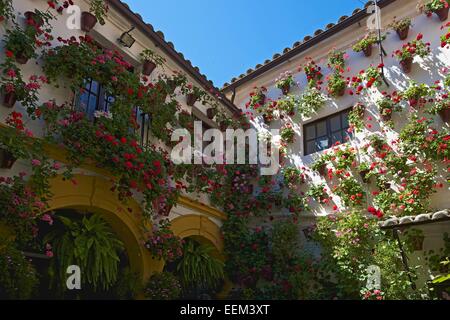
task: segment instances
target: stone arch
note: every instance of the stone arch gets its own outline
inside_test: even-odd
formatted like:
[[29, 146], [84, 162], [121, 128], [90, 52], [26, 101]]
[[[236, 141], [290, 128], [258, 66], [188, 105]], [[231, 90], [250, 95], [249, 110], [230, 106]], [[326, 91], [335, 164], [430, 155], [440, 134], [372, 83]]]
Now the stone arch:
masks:
[[77, 175], [73, 178], [76, 183], [69, 181], [64, 181], [61, 175], [51, 180], [51, 191], [54, 195], [49, 202], [49, 210], [68, 209], [89, 210], [95, 213], [101, 214], [104, 219], [109, 223], [116, 234], [123, 241], [129, 257], [131, 269], [141, 275], [142, 281], [146, 281], [154, 271], [160, 271], [163, 267], [163, 263], [152, 258], [150, 253], [146, 250], [142, 243], [143, 237], [143, 233], [142, 210], [137, 202], [132, 200], [126, 205], [119, 201], [117, 195], [111, 191], [112, 183], [104, 178], [97, 176]]
[[217, 250], [218, 252], [223, 253], [223, 239], [220, 227], [208, 218], [204, 216], [191, 214], [193, 215], [184, 215], [176, 218], [171, 221], [172, 226], [172, 230], [177, 237], [183, 238], [181, 239], [191, 237], [196, 239], [201, 242], [206, 241], [213, 245]]

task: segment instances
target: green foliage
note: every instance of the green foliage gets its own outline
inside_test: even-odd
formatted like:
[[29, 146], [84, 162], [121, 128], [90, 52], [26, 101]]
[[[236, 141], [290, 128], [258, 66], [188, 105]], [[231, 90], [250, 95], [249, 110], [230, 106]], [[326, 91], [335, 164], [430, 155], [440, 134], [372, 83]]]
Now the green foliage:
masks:
[[306, 117], [310, 117], [324, 106], [325, 102], [325, 98], [319, 89], [315, 87], [308, 87], [305, 91], [300, 98], [298, 106], [298, 110], [301, 116]]
[[184, 289], [186, 290], [193, 287], [204, 288], [212, 288], [217, 285], [219, 281], [223, 280], [224, 276], [224, 263], [213, 255], [212, 253], [214, 249], [211, 245], [199, 244], [192, 240], [189, 240], [185, 242], [183, 249], [183, 255], [177, 265], [176, 273], [180, 280]]
[[5, 243], [2, 238], [2, 243], [0, 243], [0, 299], [15, 299], [26, 300], [31, 298], [35, 288], [38, 283], [38, 278], [35, 270], [29, 260], [25, 257], [23, 253], [16, 248], [12, 243]]
[[333, 74], [329, 76], [327, 88], [329, 94], [333, 97], [337, 97], [342, 96], [345, 91], [347, 84], [343, 76], [338, 72], [334, 72]]
[[147, 298], [153, 300], [175, 300], [181, 298], [182, 289], [179, 280], [172, 273], [166, 272], [161, 272], [163, 273], [154, 274], [150, 279], [145, 288], [144, 293]]
[[100, 24], [103, 25], [105, 24], [105, 18], [109, 10], [108, 5], [104, 0], [90, 0], [90, 3], [89, 12], [93, 14], [97, 19]]
[[145, 49], [140, 55], [142, 61], [150, 61], [154, 63], [154, 64], [158, 66], [162, 66], [166, 61], [165, 59], [150, 49]]
[[52, 261], [51, 267], [49, 271], [54, 284], [61, 290], [65, 290], [65, 280], [67, 267], [71, 265], [78, 265], [83, 272], [82, 282], [86, 285], [90, 285], [94, 290], [101, 289], [106, 290], [112, 287], [116, 283], [118, 275], [119, 255], [124, 249], [123, 244], [115, 235], [108, 224], [98, 215], [86, 216], [79, 220], [75, 220], [59, 215], [58, 220], [62, 222], [63, 228], [55, 230], [50, 233], [45, 237], [44, 242], [51, 244], [55, 253], [55, 257]]
[[1, 23], [2, 18], [8, 20], [12, 19], [14, 16], [14, 12], [12, 4], [12, 0], [0, 0], [0, 21]]
[[366, 49], [374, 44], [378, 42], [378, 35], [374, 33], [368, 33], [364, 38], [359, 41], [353, 46], [353, 50], [356, 52], [360, 52]]

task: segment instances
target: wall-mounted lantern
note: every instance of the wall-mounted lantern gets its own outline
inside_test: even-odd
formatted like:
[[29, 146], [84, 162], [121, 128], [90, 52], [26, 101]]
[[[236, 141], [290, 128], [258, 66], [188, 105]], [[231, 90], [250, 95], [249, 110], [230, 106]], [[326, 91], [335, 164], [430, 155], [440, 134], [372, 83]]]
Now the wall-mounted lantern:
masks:
[[132, 47], [136, 40], [131, 36], [130, 32], [131, 32], [135, 29], [134, 25], [129, 31], [123, 33], [118, 40], [124, 47], [130, 48]]

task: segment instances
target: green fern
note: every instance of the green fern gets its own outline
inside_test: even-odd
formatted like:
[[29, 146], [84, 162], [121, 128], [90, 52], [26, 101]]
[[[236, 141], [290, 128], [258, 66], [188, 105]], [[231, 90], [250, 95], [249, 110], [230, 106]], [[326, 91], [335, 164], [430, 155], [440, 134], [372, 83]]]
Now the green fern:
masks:
[[181, 281], [184, 288], [192, 286], [211, 288], [215, 286], [218, 282], [224, 278], [224, 263], [220, 260], [212, 256], [211, 251], [215, 249], [209, 245], [198, 245], [195, 241], [189, 240], [184, 244], [183, 256], [177, 266], [177, 273]]
[[78, 265], [81, 269], [82, 283], [91, 285], [95, 291], [100, 288], [107, 291], [111, 287], [117, 282], [118, 268], [120, 260], [119, 255], [124, 248], [123, 244], [112, 231], [109, 225], [98, 215], [93, 215], [89, 217], [84, 217], [81, 221], [73, 220], [59, 215], [58, 218], [64, 225], [64, 229], [56, 230], [45, 237], [44, 242], [52, 244], [55, 254], [55, 258], [52, 262], [49, 272], [52, 279], [52, 284], [56, 283], [60, 285], [60, 289], [65, 290], [65, 280], [67, 276], [66, 271], [68, 266], [73, 265]]

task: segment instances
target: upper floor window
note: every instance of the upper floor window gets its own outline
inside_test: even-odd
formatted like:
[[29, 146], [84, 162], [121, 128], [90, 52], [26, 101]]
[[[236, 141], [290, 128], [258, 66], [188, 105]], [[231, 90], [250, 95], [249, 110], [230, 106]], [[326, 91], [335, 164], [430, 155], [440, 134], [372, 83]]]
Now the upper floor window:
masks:
[[85, 112], [89, 119], [93, 120], [95, 111], [103, 111], [107, 112], [110, 108], [114, 101], [114, 97], [108, 95], [102, 86], [99, 82], [92, 79], [87, 79], [78, 100], [78, 107], [81, 111]]
[[347, 142], [350, 137], [351, 139], [351, 133], [348, 132], [349, 126], [348, 116], [351, 109], [346, 110], [311, 123], [304, 125], [304, 155], [308, 155], [317, 152], [330, 148], [338, 142], [343, 143]]

